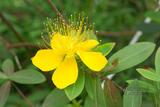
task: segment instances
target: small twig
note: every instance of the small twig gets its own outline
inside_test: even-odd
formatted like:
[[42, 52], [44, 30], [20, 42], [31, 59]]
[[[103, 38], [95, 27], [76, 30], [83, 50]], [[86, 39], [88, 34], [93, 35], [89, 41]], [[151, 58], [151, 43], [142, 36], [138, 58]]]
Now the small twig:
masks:
[[25, 3], [31, 6], [37, 10], [37, 12], [38, 10], [40, 14], [44, 16], [49, 16], [49, 14], [42, 10], [42, 8], [37, 5], [35, 5], [29, 0], [24, 0]]
[[35, 48], [40, 49], [41, 48], [45, 48], [45, 47], [38, 45], [30, 43], [15, 43], [17, 44], [8, 45], [7, 47], [8, 49], [15, 48], [22, 48], [20, 47], [24, 48], [23, 47]]
[[12, 84], [15, 88], [21, 97], [25, 100], [26, 104], [30, 107], [34, 107], [34, 105], [32, 103], [23, 93], [16, 85], [16, 83], [15, 85], [12, 81]]
[[55, 5], [51, 0], [47, 0], [47, 2], [51, 7], [53, 11], [57, 14], [57, 16], [61, 18], [61, 20], [63, 20], [66, 24], [66, 21], [62, 14], [61, 14]]
[[131, 36], [136, 32], [134, 31], [130, 31], [116, 32], [111, 32], [99, 31], [101, 32], [96, 32], [96, 35], [101, 36], [111, 36], [111, 37], [113, 36], [117, 37], [126, 36]]
[[124, 92], [125, 92], [125, 89], [119, 85], [115, 82], [113, 80], [114, 85], [118, 88]]
[[18, 69], [22, 69], [22, 67], [20, 63], [19, 59], [15, 52], [13, 50], [9, 50], [8, 47], [11, 46], [11, 43], [7, 40], [1, 36], [0, 37], [0, 41], [4, 43], [5, 47], [13, 56], [17, 65]]
[[[2, 20], [8, 27], [12, 32], [13, 30], [13, 32], [18, 40], [22, 42], [25, 42], [25, 39], [23, 37], [14, 27], [9, 21], [8, 19], [7, 21], [7, 19], [0, 10], [0, 17]], [[28, 46], [26, 49], [28, 50], [30, 50]], [[29, 51], [27, 52], [31, 53]]]
[[18, 57], [14, 51], [12, 50], [10, 50], [10, 52], [14, 57], [16, 63], [19, 70], [23, 69], [22, 68], [21, 64]]
[[1, 11], [0, 13], [0, 17], [2, 20], [8, 27], [9, 28], [12, 30], [16, 37], [19, 41], [24, 42], [26, 40], [24, 40], [22, 35], [18, 32], [16, 30], [13, 26], [5, 17]]

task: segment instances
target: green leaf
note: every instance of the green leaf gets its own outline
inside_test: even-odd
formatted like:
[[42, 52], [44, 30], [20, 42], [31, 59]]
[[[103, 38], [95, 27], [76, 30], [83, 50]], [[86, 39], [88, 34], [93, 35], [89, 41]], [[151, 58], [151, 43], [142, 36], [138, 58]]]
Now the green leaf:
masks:
[[91, 74], [86, 73], [85, 84], [85, 88], [90, 98], [93, 99], [95, 98], [95, 91], [96, 87], [95, 82], [96, 82], [95, 78], [92, 77]]
[[9, 75], [13, 74], [14, 70], [14, 65], [12, 60], [11, 59], [6, 59], [3, 63], [2, 65], [2, 69], [5, 74]]
[[122, 102], [123, 104], [121, 95], [120, 91], [114, 84], [111, 80], [106, 80], [104, 86], [104, 90], [107, 103], [108, 107], [121, 107], [123, 106]]
[[5, 103], [6, 103], [10, 92], [11, 84], [9, 81], [5, 82], [0, 88], [0, 107], [4, 107]]
[[7, 79], [8, 78], [4, 73], [0, 71], [0, 79]]
[[[156, 53], [155, 60], [155, 70], [158, 76], [159, 74], [160, 76], [160, 49], [159, 47]], [[159, 90], [160, 88], [160, 83], [157, 83], [157, 86]]]
[[139, 87], [139, 88], [142, 92], [146, 92], [153, 93], [157, 92], [157, 90], [155, 86], [148, 82], [143, 81], [139, 80], [128, 80], [127, 82], [130, 84], [135, 81], [137, 82], [137, 87]]
[[22, 84], [38, 84], [44, 82], [46, 79], [43, 74], [42, 74], [38, 71], [31, 69], [23, 69], [25, 70], [21, 70], [19, 71], [14, 73], [13, 75], [9, 76], [9, 79], [15, 82]]
[[69, 102], [69, 100], [66, 96], [64, 92], [64, 91], [56, 89], [55, 89], [50, 93], [49, 94], [46, 98], [42, 106], [43, 107], [53, 107], [51, 106], [58, 107], [66, 107], [66, 106]]
[[158, 48], [155, 59], [155, 67], [156, 71], [160, 76], [160, 48]]
[[5, 80], [4, 79], [0, 79], [0, 85], [2, 85], [3, 84]]
[[46, 99], [46, 94], [47, 96], [50, 91], [47, 87], [46, 89], [37, 89], [39, 90], [35, 89], [34, 92], [35, 93], [33, 93], [29, 96], [28, 97], [29, 100], [35, 103], [39, 102], [44, 101], [45, 97]]
[[[155, 44], [148, 42], [140, 42], [142, 43], [138, 43], [131, 45], [127, 46], [124, 48], [115, 53], [109, 60], [110, 63], [112, 64], [111, 67], [113, 71], [112, 73], [116, 73], [122, 71], [123, 71], [131, 67], [138, 65], [140, 63], [141, 63], [151, 55], [154, 50], [155, 46]], [[115, 67], [115, 64], [114, 64], [116, 60], [117, 63]]]
[[105, 98], [104, 91], [101, 86], [101, 82], [99, 78], [97, 77], [95, 77], [94, 80], [94, 86], [95, 84], [94, 91], [94, 96], [93, 94], [94, 98], [93, 99], [89, 97], [86, 99], [85, 103], [85, 107], [107, 107], [106, 101]]
[[142, 105], [142, 94], [141, 89], [140, 91], [138, 86], [137, 88], [137, 84], [136, 81], [134, 82], [132, 82], [127, 88], [124, 94], [123, 99], [123, 107], [141, 107]]
[[156, 75], [158, 74], [156, 72], [152, 72], [146, 69], [137, 69], [138, 72], [144, 77], [150, 80], [157, 81], [155, 82], [160, 82], [160, 75]]
[[103, 55], [107, 56], [112, 50], [114, 48], [115, 44], [116, 43], [107, 43], [100, 45], [95, 48], [94, 51], [97, 51], [103, 53]]
[[84, 88], [85, 80], [85, 76], [83, 71], [79, 71], [79, 75], [77, 80], [76, 83], [66, 88], [65, 87], [65, 92], [67, 96], [70, 100], [72, 100], [80, 95]]
[[150, 11], [146, 13], [145, 16], [150, 17], [153, 21], [158, 22], [160, 23], [160, 12], [158, 11], [154, 12], [156, 11]]
[[96, 107], [93, 102], [95, 101], [88, 96], [87, 97], [85, 100], [84, 107]]

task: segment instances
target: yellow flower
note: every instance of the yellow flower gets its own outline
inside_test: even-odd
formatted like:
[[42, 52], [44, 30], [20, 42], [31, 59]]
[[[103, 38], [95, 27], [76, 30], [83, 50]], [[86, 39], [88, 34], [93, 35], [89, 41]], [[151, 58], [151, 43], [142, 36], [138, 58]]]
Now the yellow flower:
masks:
[[89, 68], [94, 71], [101, 71], [107, 63], [108, 61], [102, 53], [93, 51], [91, 50], [99, 44], [98, 40], [92, 39], [90, 38], [88, 32], [93, 32], [93, 30], [87, 29], [83, 20], [80, 21], [75, 25], [72, 23], [65, 25], [65, 24], [58, 21], [54, 22], [58, 24], [53, 24], [52, 27], [53, 28], [51, 33], [50, 34], [51, 38], [50, 39], [50, 43], [51, 49], [40, 49], [32, 59], [32, 63], [37, 67], [43, 71], [50, 71], [55, 69], [54, 74], [53, 72], [52, 80], [56, 87], [60, 89], [63, 89], [70, 85], [75, 83], [77, 79], [78, 75], [78, 68], [76, 60], [77, 60], [78, 56], [84, 64]]

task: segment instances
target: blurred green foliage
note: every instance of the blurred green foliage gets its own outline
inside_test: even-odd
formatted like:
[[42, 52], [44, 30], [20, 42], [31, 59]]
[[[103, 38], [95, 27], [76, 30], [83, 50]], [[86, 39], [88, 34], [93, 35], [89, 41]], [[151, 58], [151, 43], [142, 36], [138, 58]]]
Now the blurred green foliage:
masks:
[[[154, 42], [158, 47], [160, 44], [160, 24], [158, 23], [160, 20], [158, 20], [159, 16], [155, 15], [153, 12], [157, 7], [157, 0], [96, 0], [52, 0], [52, 1], [63, 15], [67, 19], [71, 14], [84, 12], [88, 16], [91, 23], [95, 23], [95, 31], [103, 31], [107, 33], [104, 35], [98, 35], [98, 38], [103, 42], [115, 42], [116, 46], [109, 56], [113, 53], [125, 46], [128, 45], [133, 36], [135, 31], [142, 30], [144, 34], [139, 41], [147, 41]], [[27, 43], [38, 44], [43, 44], [44, 42], [41, 37], [44, 30], [44, 23], [47, 17], [52, 18], [56, 18], [56, 13], [52, 10], [50, 6], [47, 2], [47, 0], [0, 0], [0, 11], [8, 21], [22, 37]], [[23, 68], [35, 69], [31, 63], [31, 58], [36, 51], [36, 48], [19, 47], [7, 49], [4, 44], [1, 40], [0, 43], [0, 66], [5, 58], [10, 58], [14, 60], [15, 56], [14, 57], [13, 50], [18, 57], [20, 61]], [[22, 89], [25, 94], [29, 99], [31, 101], [38, 107], [41, 105], [45, 98], [53, 88], [53, 85], [50, 80], [51, 75], [45, 74], [48, 80], [48, 81], [40, 85], [18, 85], [19, 88]], [[126, 87], [126, 80], [130, 79], [134, 79], [141, 78], [139, 74], [135, 70], [136, 67], [125, 71], [127, 72], [118, 73], [114, 76], [113, 80], [122, 87]], [[9, 28], [3, 20], [0, 20], [0, 37], [4, 38], [12, 44], [23, 43], [25, 41], [20, 41], [17, 37], [13, 30]], [[5, 107], [27, 107], [26, 103], [21, 98], [16, 92], [15, 89], [12, 89], [6, 105]], [[149, 59], [139, 66], [148, 68], [148, 66], [153, 67], [154, 65], [154, 53]], [[144, 98], [143, 107], [151, 107], [153, 106], [145, 106], [148, 102], [152, 102], [152, 97]], [[144, 20], [146, 16], [154, 17], [152, 22], [149, 24], [145, 24]], [[124, 34], [120, 32], [128, 32], [130, 33]], [[85, 97], [85, 93], [81, 95], [81, 97]], [[18, 71], [18, 66], [14, 68]], [[0, 84], [4, 83], [0, 79]], [[72, 103], [77, 104], [74, 100]], [[79, 100], [78, 105], [81, 100], [77, 99]], [[115, 36], [115, 32], [117, 32]], [[70, 105], [67, 106], [70, 107]]]

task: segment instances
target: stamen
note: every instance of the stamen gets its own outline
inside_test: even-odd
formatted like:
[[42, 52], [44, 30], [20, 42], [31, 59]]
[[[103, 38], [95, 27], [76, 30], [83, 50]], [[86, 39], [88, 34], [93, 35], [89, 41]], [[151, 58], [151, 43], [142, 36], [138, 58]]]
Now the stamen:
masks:
[[49, 39], [48, 37], [48, 41], [46, 37], [42, 36], [41, 37], [42, 39], [45, 47], [48, 48], [50, 45]]
[[[75, 12], [74, 14], [70, 16], [69, 23], [66, 24], [64, 20], [60, 19], [61, 18], [51, 19], [47, 18], [47, 22], [44, 24], [46, 28], [46, 32], [48, 33], [49, 37], [50, 40], [56, 31], [57, 32], [61, 34], [63, 36], [68, 36], [72, 37], [71, 44], [75, 44], [76, 43], [86, 41], [84, 40], [89, 39], [91, 32], [93, 32], [93, 25], [90, 25], [88, 19], [88, 17], [84, 18], [84, 16], [80, 14], [77, 15]], [[49, 42], [44, 39], [44, 37], [43, 37], [45, 44], [50, 45]]]

